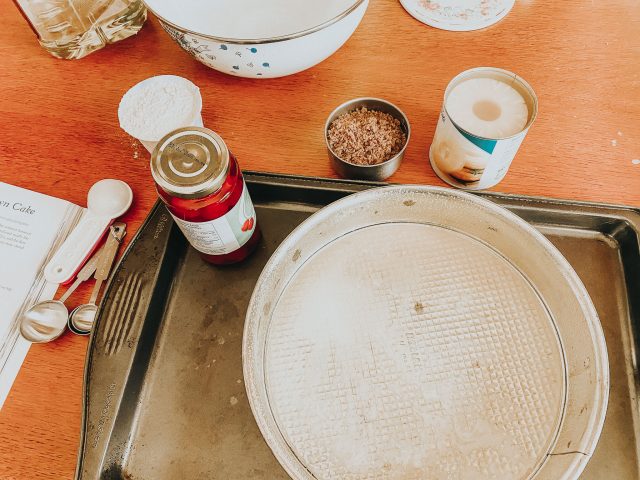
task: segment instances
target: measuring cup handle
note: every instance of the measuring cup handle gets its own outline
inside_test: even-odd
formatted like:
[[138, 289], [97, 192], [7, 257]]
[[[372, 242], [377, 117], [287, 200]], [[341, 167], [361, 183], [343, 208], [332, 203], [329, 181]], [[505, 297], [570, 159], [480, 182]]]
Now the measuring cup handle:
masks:
[[44, 272], [45, 279], [49, 282], [60, 284], [65, 284], [72, 280], [82, 264], [92, 251], [112, 221], [110, 218], [96, 216], [88, 210], [74, 229], [46, 266]]

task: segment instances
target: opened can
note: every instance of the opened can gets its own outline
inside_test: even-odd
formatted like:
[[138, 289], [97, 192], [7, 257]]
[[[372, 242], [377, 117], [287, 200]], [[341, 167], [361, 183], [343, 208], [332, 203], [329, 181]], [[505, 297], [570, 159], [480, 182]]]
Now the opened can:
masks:
[[[504, 178], [520, 146], [537, 115], [538, 103], [536, 95], [530, 85], [515, 74], [498, 68], [481, 67], [465, 71], [454, 78], [447, 87], [442, 108], [433, 141], [429, 151], [431, 165], [436, 174], [443, 180], [454, 187], [472, 190], [486, 189], [495, 186]], [[514, 95], [519, 94], [526, 105], [526, 116], [517, 132], [506, 136], [483, 136], [464, 128], [452, 118], [447, 106], [452, 91], [461, 84], [472, 79], [488, 79], [505, 84]], [[480, 100], [476, 103], [486, 106], [487, 101], [482, 99], [482, 92], [475, 96]], [[500, 114], [500, 110], [493, 107], [492, 113]]]
[[220, 136], [207, 128], [186, 127], [171, 132], [158, 142], [151, 159], [151, 170], [159, 196], [190, 244], [199, 251], [205, 260], [214, 264], [228, 264], [243, 260], [255, 249], [260, 237], [254, 208], [236, 158], [229, 150]]

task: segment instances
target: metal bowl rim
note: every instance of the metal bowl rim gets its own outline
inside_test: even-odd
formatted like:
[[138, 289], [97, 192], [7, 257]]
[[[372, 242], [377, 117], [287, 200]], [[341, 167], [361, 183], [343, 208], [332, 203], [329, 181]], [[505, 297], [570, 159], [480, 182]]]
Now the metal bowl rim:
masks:
[[168, 20], [160, 15], [153, 9], [149, 5], [149, 0], [142, 0], [148, 10], [156, 16], [160, 22], [165, 24], [181, 32], [201, 37], [218, 42], [223, 43], [246, 45], [251, 45], [273, 43], [281, 42], [298, 38], [314, 33], [330, 26], [338, 22], [352, 13], [364, 3], [368, 3], [368, 0], [355, 0], [351, 6], [336, 16], [318, 25], [296, 32], [290, 34], [271, 37], [252, 39], [247, 39], [220, 37], [208, 34], [193, 31]]

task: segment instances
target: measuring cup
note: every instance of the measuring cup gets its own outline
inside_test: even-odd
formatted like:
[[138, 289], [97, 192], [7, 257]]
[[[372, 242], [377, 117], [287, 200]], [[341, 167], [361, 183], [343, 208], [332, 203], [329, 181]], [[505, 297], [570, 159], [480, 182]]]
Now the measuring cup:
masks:
[[126, 224], [119, 222], [115, 222], [110, 228], [110, 233], [104, 246], [104, 251], [99, 260], [95, 272], [95, 277], [96, 281], [89, 302], [79, 306], [74, 309], [69, 317], [68, 323], [70, 330], [74, 333], [81, 335], [85, 335], [89, 334], [92, 328], [98, 309], [96, 302], [99, 293], [103, 282], [107, 279], [115, 258], [119, 245], [126, 233]]

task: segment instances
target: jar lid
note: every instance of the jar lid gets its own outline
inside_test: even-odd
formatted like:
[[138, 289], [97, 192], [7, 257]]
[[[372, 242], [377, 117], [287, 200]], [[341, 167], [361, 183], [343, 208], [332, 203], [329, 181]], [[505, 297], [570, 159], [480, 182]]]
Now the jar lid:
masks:
[[453, 31], [470, 31], [484, 28], [496, 23], [508, 14], [516, 0], [399, 0], [402, 5], [408, 13], [421, 22], [436, 28]]
[[174, 131], [168, 134], [158, 142], [151, 158], [151, 173], [157, 185], [169, 194], [181, 198], [201, 198], [217, 191], [222, 185], [227, 176], [229, 165], [229, 150], [221, 137], [209, 129], [197, 127], [185, 127]]

